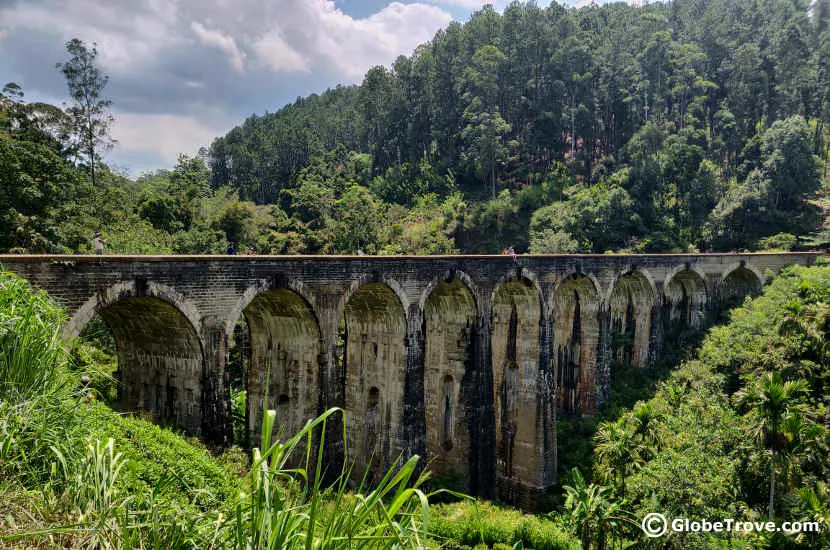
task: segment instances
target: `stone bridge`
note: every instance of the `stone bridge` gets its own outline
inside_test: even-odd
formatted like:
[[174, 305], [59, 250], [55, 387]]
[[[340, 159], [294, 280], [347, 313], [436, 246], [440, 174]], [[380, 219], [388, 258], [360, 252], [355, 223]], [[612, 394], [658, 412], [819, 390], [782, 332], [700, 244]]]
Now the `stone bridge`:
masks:
[[346, 411], [346, 450], [361, 474], [367, 467], [372, 481], [401, 456], [425, 455], [434, 474], [461, 479], [459, 489], [520, 504], [555, 483], [558, 409], [591, 415], [609, 398], [611, 369], [618, 361], [643, 366], [660, 357], [662, 344], [672, 332], [700, 327], [717, 308], [759, 291], [768, 278], [788, 264], [811, 264], [818, 255], [811, 253], [772, 254], [362, 257], [184, 256], [0, 256], [0, 265], [45, 290], [67, 309], [66, 337], [74, 338], [97, 313], [106, 322], [117, 344], [120, 407], [148, 413], [156, 420], [217, 443], [227, 443], [232, 434], [226, 367], [237, 321], [246, 320], [251, 345], [247, 373], [248, 431], [256, 442], [265, 395], [284, 433], [291, 433], [325, 409], [337, 405]]

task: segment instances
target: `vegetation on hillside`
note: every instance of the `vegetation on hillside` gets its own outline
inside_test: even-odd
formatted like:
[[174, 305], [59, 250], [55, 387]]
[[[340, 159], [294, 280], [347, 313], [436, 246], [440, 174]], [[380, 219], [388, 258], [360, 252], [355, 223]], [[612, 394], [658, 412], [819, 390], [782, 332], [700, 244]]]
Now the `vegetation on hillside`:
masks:
[[[726, 250], [763, 247], [762, 239], [778, 234], [803, 235], [816, 230], [818, 209], [809, 201], [820, 186], [822, 170], [818, 157], [826, 158], [828, 20], [830, 3], [783, 0], [681, 0], [635, 8], [624, 3], [578, 9], [513, 2], [500, 14], [486, 6], [464, 24], [452, 23], [408, 57], [400, 57], [389, 67], [373, 67], [359, 86], [341, 87], [304, 98], [274, 113], [251, 117], [210, 146], [213, 188], [230, 185], [242, 198], [275, 205], [295, 224], [302, 251], [350, 250], [339, 243], [314, 241], [320, 222], [339, 219], [336, 204], [356, 188], [387, 205], [402, 205], [410, 209], [431, 194], [437, 195], [433, 216], [418, 220], [450, 239], [462, 252], [497, 252], [511, 243], [520, 251], [563, 252]], [[308, 212], [304, 198], [310, 194], [326, 196], [331, 207]], [[362, 241], [380, 251], [387, 242], [386, 236], [367, 228]], [[386, 212], [391, 224], [400, 218], [393, 207]]]
[[685, 361], [661, 384], [651, 399], [641, 401], [612, 420], [600, 424], [595, 439], [594, 480], [611, 488], [612, 501], [624, 500], [637, 519], [650, 512], [661, 512], [669, 518], [710, 519], [732, 518], [749, 521], [818, 521], [822, 532], [787, 535], [780, 533], [707, 534], [695, 533], [671, 534], [667, 540], [672, 548], [699, 548], [728, 547], [728, 540], [755, 548], [820, 548], [830, 544], [830, 492], [826, 489], [830, 473], [830, 346], [830, 266], [788, 268], [765, 291], [763, 295], [732, 311], [728, 324], [711, 329], [694, 360]]
[[[22, 88], [10, 83], [0, 95], [0, 251], [87, 252], [94, 232], [103, 227], [109, 251], [124, 253], [220, 253], [232, 240], [240, 251], [275, 253], [401, 253], [496, 252], [512, 245], [518, 252], [662, 252], [805, 247], [830, 243], [820, 224], [827, 205], [823, 162], [828, 156], [830, 4], [829, 0], [679, 0], [633, 8], [623, 3], [578, 9], [513, 2], [500, 14], [486, 6], [464, 24], [453, 23], [391, 67], [373, 67], [360, 85], [339, 87], [304, 98], [273, 113], [252, 116], [195, 157], [182, 156], [175, 167], [129, 179], [109, 170], [97, 157], [108, 146], [106, 76], [97, 71], [94, 104], [66, 109], [25, 101]], [[70, 40], [68, 67], [84, 51], [94, 68], [95, 48]], [[91, 130], [76, 115], [87, 107], [102, 122]], [[78, 85], [66, 74], [72, 98]]]

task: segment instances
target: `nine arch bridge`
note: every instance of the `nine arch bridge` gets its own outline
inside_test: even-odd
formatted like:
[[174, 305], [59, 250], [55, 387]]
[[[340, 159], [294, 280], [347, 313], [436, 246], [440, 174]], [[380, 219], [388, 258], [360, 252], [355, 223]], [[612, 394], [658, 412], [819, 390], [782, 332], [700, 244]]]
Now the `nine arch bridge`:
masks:
[[117, 344], [119, 403], [125, 410], [149, 412], [157, 422], [170, 424], [215, 443], [226, 443], [232, 434], [226, 366], [237, 320], [246, 320], [251, 345], [247, 373], [248, 431], [257, 439], [265, 394], [285, 434], [301, 429], [306, 420], [334, 405], [345, 409], [347, 447], [359, 473], [368, 467], [370, 479], [403, 455], [426, 455], [435, 474], [459, 476], [468, 492], [523, 504], [554, 483], [556, 466], [556, 413], [560, 409], [591, 414], [609, 398], [611, 366], [619, 360], [642, 366], [659, 357], [667, 333], [677, 327], [697, 328], [718, 307], [759, 291], [766, 279], [787, 264], [811, 264], [817, 253], [772, 254], [356, 257], [172, 256], [0, 256], [0, 264], [45, 290], [68, 310], [65, 337], [74, 338], [97, 313], [106, 322]]

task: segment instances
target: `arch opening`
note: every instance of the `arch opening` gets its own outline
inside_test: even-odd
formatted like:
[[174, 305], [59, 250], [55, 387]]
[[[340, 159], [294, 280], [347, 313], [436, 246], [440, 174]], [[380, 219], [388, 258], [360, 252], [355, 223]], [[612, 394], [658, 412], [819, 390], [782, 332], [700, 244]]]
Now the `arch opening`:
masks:
[[648, 363], [651, 325], [651, 312], [655, 297], [654, 292], [649, 282], [642, 273], [634, 271], [621, 276], [615, 283], [610, 300], [612, 351], [614, 360], [619, 363], [626, 363], [638, 366], [643, 366]]
[[273, 436], [277, 438], [291, 436], [300, 430], [307, 420], [315, 417], [318, 409], [318, 357], [320, 345], [320, 330], [312, 309], [304, 299], [289, 289], [280, 288], [263, 292], [255, 297], [243, 312], [249, 335], [247, 368], [244, 374], [246, 394], [246, 411], [249, 443], [254, 444], [258, 441], [261, 432], [263, 408], [276, 410], [275, 432]]
[[748, 296], [753, 296], [761, 293], [762, 283], [758, 276], [748, 268], [741, 266], [731, 272], [723, 279], [720, 289], [721, 307], [730, 308], [739, 305]]
[[665, 314], [670, 328], [681, 329], [698, 329], [704, 324], [706, 308], [708, 298], [704, 282], [700, 275], [692, 270], [686, 269], [675, 274], [665, 287], [664, 294], [665, 299], [664, 304]]
[[406, 315], [399, 298], [389, 286], [381, 283], [367, 283], [348, 299], [340, 324], [341, 330], [342, 360], [345, 399], [347, 448], [350, 460], [354, 461], [354, 475], [361, 476], [367, 471], [366, 482], [375, 485], [404, 449], [402, 438], [402, 418], [406, 362]]
[[589, 278], [583, 275], [573, 275], [558, 285], [553, 298], [553, 333], [558, 385], [560, 389], [560, 407], [566, 411], [592, 410], [596, 409], [596, 371], [599, 337], [599, 296], [595, 286]]
[[509, 280], [500, 286], [495, 295], [493, 303], [491, 347], [495, 412], [496, 454], [498, 472], [501, 477], [533, 481], [534, 467], [533, 458], [536, 454], [537, 393], [539, 372], [541, 322], [542, 314], [539, 294], [528, 280]]
[[476, 307], [472, 294], [465, 284], [458, 279], [440, 282], [431, 292], [426, 302], [424, 312], [425, 336], [424, 402], [426, 419], [427, 458], [434, 475], [461, 479], [462, 485], [457, 490], [466, 490], [470, 468], [469, 403], [463, 390], [465, 382], [469, 382], [474, 354]]
[[117, 346], [111, 330], [100, 315], [96, 314], [80, 329], [78, 336], [72, 340], [71, 354], [74, 366], [90, 379], [86, 387], [95, 392], [96, 398], [101, 398], [112, 407], [117, 407], [117, 385], [115, 376], [118, 369]]
[[154, 297], [127, 297], [98, 310], [98, 315], [106, 325], [114, 341], [117, 359], [117, 369], [114, 377], [117, 384], [115, 409], [149, 415], [155, 423], [181, 429], [191, 435], [202, 435], [202, 379], [205, 364], [201, 344], [196, 330], [182, 312], [170, 303]]

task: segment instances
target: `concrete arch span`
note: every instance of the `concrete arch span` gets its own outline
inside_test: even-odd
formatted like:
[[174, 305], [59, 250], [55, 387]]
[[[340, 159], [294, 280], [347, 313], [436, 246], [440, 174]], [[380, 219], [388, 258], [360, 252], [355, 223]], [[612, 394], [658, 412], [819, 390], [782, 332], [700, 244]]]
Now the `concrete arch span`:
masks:
[[159, 298], [147, 296], [128, 296], [100, 308], [97, 312], [107, 325], [116, 343], [118, 366], [116, 377], [118, 385], [118, 408], [125, 411], [150, 413], [154, 422], [179, 428], [192, 435], [200, 435], [203, 431], [203, 382], [205, 363], [201, 341], [193, 324], [176, 306]]
[[346, 413], [347, 452], [350, 460], [354, 462], [354, 474], [357, 478], [367, 472], [366, 479], [369, 484], [375, 484], [405, 449], [402, 432], [406, 360], [406, 314], [399, 295], [385, 283], [366, 283], [350, 295], [344, 309], [342, 324], [344, 406]]
[[424, 378], [424, 402], [426, 422], [426, 438], [427, 458], [432, 472], [439, 476], [456, 477], [462, 481], [457, 490], [467, 490], [469, 481], [471, 440], [470, 431], [472, 396], [474, 391], [472, 377], [477, 309], [472, 292], [464, 282], [456, 277], [435, 284], [426, 301], [424, 308], [425, 359]]
[[247, 424], [249, 441], [255, 446], [260, 436], [263, 408], [276, 410], [275, 437], [291, 436], [300, 430], [307, 420], [315, 417], [318, 411], [318, 404], [320, 332], [318, 321], [309, 303], [294, 291], [286, 288], [278, 288], [259, 293], [244, 309], [242, 313], [249, 329], [250, 354], [245, 385], [247, 393]]
[[[523, 481], [534, 485], [537, 465], [534, 461], [537, 455], [537, 425], [538, 391], [540, 384], [541, 328], [543, 317], [541, 295], [532, 281], [522, 277], [507, 280], [496, 289], [492, 303], [491, 340], [491, 354], [493, 377], [497, 472], [501, 479]], [[503, 487], [499, 494], [505, 494], [510, 491]]]
[[704, 323], [709, 298], [704, 279], [697, 271], [688, 268], [675, 272], [664, 288], [664, 310], [669, 326], [697, 329], [701, 327]]
[[597, 372], [600, 326], [599, 320], [600, 302], [599, 291], [594, 281], [585, 275], [575, 274], [566, 278], [557, 286], [552, 299], [554, 355], [557, 368], [557, 380], [560, 391], [560, 408], [571, 411], [592, 411], [596, 409], [597, 387], [596, 376]]
[[613, 356], [616, 361], [642, 366], [648, 362], [651, 330], [651, 315], [656, 297], [653, 282], [642, 271], [631, 271], [619, 277], [615, 282], [609, 301], [610, 306]]
[[733, 307], [741, 303], [745, 297], [760, 294], [763, 281], [763, 277], [742, 263], [727, 273], [724, 277], [719, 286], [719, 291], [721, 304], [726, 307]]

